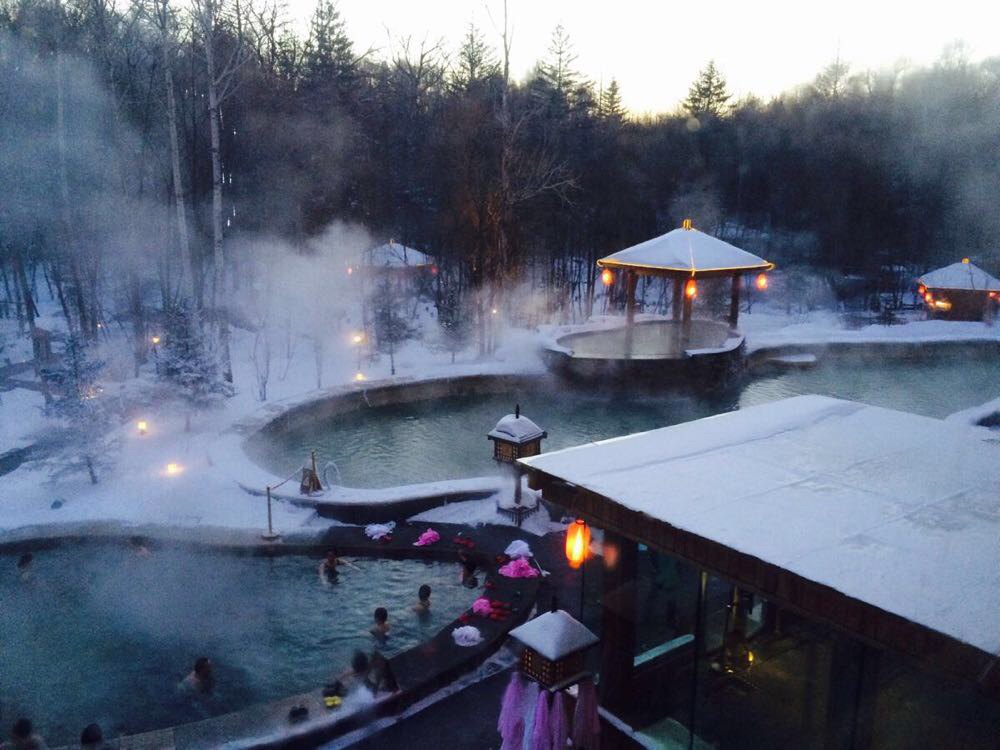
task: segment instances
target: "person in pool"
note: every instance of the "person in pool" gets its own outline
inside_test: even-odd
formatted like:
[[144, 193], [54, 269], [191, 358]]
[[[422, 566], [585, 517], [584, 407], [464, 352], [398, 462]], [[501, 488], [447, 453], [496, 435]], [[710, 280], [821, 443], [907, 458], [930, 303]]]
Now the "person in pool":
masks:
[[379, 643], [384, 643], [388, 637], [390, 629], [388, 621], [388, 613], [386, 608], [382, 607], [377, 607], [374, 612], [374, 623], [369, 631]]
[[413, 606], [413, 610], [419, 617], [425, 617], [430, 614], [431, 604], [431, 586], [424, 584], [418, 588], [418, 602]]
[[32, 722], [26, 718], [19, 718], [14, 724], [11, 730], [9, 742], [0, 744], [0, 750], [47, 750], [46, 744], [42, 738], [34, 732]]
[[20, 580], [25, 582], [30, 580], [32, 576], [33, 553], [26, 553], [21, 555], [17, 563], [17, 569]]
[[80, 741], [81, 750], [98, 750], [104, 747], [104, 743], [103, 732], [98, 724], [93, 723], [84, 728], [81, 734]]
[[209, 695], [213, 692], [215, 685], [215, 681], [212, 661], [207, 657], [203, 656], [196, 659], [193, 669], [181, 682], [179, 686], [183, 691], [195, 694], [204, 695]]
[[336, 549], [331, 549], [324, 560], [319, 564], [319, 574], [321, 582], [328, 584], [336, 580], [339, 574], [339, 568], [346, 566], [358, 571], [361, 569], [348, 560], [338, 557]]

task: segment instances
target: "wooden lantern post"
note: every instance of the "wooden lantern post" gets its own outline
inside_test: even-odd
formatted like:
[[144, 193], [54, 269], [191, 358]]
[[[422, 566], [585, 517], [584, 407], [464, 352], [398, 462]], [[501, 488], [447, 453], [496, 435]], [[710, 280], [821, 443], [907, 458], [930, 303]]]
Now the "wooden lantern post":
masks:
[[[525, 517], [539, 508], [537, 504], [531, 508], [524, 507], [521, 502], [522, 491], [521, 482], [521, 470], [517, 463], [518, 459], [541, 454], [541, 440], [547, 437], [547, 433], [531, 420], [521, 414], [518, 403], [513, 414], [509, 414], [501, 419], [487, 436], [493, 443], [495, 461], [502, 466], [507, 467], [514, 477], [515, 486], [514, 493], [514, 506], [509, 513], [519, 528]], [[508, 512], [506, 509], [500, 508], [501, 512]]]

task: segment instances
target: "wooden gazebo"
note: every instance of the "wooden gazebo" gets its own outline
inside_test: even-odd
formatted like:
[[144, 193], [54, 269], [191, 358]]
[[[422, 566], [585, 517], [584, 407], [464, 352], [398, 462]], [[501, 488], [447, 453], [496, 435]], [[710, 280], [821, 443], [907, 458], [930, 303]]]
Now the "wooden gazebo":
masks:
[[[673, 319], [687, 325], [692, 318], [693, 302], [698, 292], [697, 281], [701, 279], [732, 277], [731, 301], [728, 322], [734, 330], [738, 323], [740, 287], [743, 275], [750, 273], [762, 274], [772, 269], [774, 264], [717, 238], [694, 229], [690, 219], [685, 219], [681, 228], [615, 253], [597, 261], [598, 266], [612, 273], [618, 271], [624, 274], [626, 286], [626, 350], [631, 351], [631, 332], [635, 324], [636, 289], [639, 276], [663, 276], [673, 280]], [[759, 286], [766, 286], [766, 277], [758, 276]]]
[[1000, 301], [1000, 281], [969, 261], [967, 257], [963, 261], [924, 274], [918, 280], [918, 287], [930, 316], [956, 320], [982, 320], [990, 318], [991, 308]]

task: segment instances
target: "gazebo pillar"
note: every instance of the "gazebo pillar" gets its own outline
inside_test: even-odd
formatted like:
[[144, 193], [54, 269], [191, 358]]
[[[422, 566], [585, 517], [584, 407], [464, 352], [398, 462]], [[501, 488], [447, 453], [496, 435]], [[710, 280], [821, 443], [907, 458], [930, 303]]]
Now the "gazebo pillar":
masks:
[[736, 329], [738, 322], [740, 297], [741, 275], [735, 273], [732, 279], [732, 286], [729, 316], [728, 320], [731, 328]]
[[638, 277], [636, 273], [632, 271], [626, 271], [626, 320], [625, 343], [625, 358], [631, 358], [635, 322], [636, 292]]
[[681, 317], [681, 313], [684, 290], [684, 281], [682, 277], [678, 276], [674, 276], [673, 281], [672, 312], [672, 317], [675, 322], [679, 322]]

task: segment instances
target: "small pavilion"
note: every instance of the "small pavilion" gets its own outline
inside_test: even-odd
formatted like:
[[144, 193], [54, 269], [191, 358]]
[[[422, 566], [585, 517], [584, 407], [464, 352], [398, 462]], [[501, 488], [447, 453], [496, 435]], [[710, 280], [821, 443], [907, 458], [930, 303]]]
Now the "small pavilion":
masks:
[[925, 305], [931, 317], [958, 320], [984, 320], [989, 318], [993, 308], [1000, 302], [1000, 281], [972, 263], [965, 257], [962, 261], [924, 274], [918, 280], [918, 289], [923, 297]]
[[604, 270], [602, 276], [605, 283], [611, 283], [613, 273], [618, 271], [624, 274], [626, 286], [626, 357], [631, 356], [632, 341], [635, 319], [637, 282], [640, 276], [661, 276], [673, 280], [673, 321], [681, 323], [682, 336], [690, 327], [694, 300], [698, 293], [698, 280], [731, 276], [732, 286], [728, 323], [733, 330], [738, 324], [740, 290], [743, 275], [750, 273], [758, 273], [758, 286], [766, 288], [766, 276], [761, 275], [773, 268], [774, 264], [724, 241], [693, 228], [691, 220], [686, 218], [680, 228], [615, 253], [597, 261], [598, 266]]

